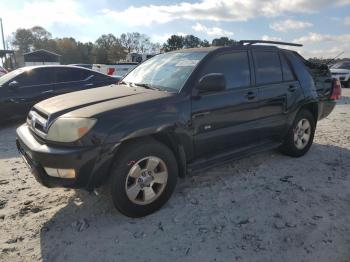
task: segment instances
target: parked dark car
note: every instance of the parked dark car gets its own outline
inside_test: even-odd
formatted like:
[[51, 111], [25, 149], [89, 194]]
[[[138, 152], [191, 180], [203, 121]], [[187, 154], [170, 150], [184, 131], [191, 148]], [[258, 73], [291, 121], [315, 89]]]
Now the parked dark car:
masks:
[[33, 66], [17, 69], [1, 77], [0, 78], [0, 123], [12, 119], [17, 119], [26, 116], [33, 105], [42, 100], [61, 94], [69, 92], [83, 90], [116, 83], [117, 79], [108, 76], [85, 68], [72, 66]]
[[285, 154], [296, 157], [304, 155], [312, 144], [317, 121], [327, 116], [332, 111], [341, 92], [339, 81], [331, 78], [327, 67], [307, 64], [305, 60], [295, 52], [273, 46], [245, 44], [229, 47], [207, 48], [182, 50], [162, 54], [145, 61], [126, 76], [117, 88], [107, 87], [83, 91], [55, 97], [36, 104], [29, 113], [27, 122], [17, 129], [17, 146], [38, 181], [48, 187], [84, 188], [90, 191], [108, 181], [115, 206], [125, 215], [133, 217], [145, 216], [160, 208], [170, 197], [175, 187], [178, 176], [184, 176], [188, 170], [202, 169], [264, 150], [278, 148]]

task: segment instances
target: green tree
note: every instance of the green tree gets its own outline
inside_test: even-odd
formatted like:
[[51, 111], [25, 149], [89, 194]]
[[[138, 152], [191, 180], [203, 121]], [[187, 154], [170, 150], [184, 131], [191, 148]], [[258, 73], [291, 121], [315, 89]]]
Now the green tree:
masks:
[[107, 50], [113, 45], [117, 43], [118, 41], [116, 37], [112, 34], [105, 34], [101, 36], [96, 40], [96, 43], [97, 47], [106, 49]]
[[210, 47], [210, 43], [208, 42], [209, 41], [204, 39], [201, 43], [201, 46], [204, 47]]
[[193, 48], [200, 47], [202, 42], [199, 38], [193, 35], [187, 35], [183, 37], [183, 44], [184, 48]]
[[64, 64], [81, 63], [82, 59], [82, 56], [78, 49], [77, 41], [73, 38], [63, 38], [61, 39], [56, 39], [58, 49], [57, 54], [58, 52], [61, 56], [61, 63]]
[[124, 59], [126, 55], [125, 48], [121, 45], [120, 40], [116, 38], [113, 34], [109, 34], [107, 35], [103, 35], [96, 40], [96, 46], [94, 50], [95, 59], [96, 63], [114, 63], [120, 60], [120, 59]]
[[181, 49], [184, 47], [184, 38], [181, 36], [176, 35], [172, 35], [166, 42], [163, 46], [163, 47], [166, 52]]
[[228, 46], [237, 45], [238, 43], [238, 42], [232, 39], [230, 39], [227, 37], [220, 37], [222, 38], [217, 38], [212, 40], [212, 45], [215, 46]]
[[18, 28], [14, 34], [13, 38], [12, 45], [19, 50], [20, 53], [26, 53], [30, 51], [33, 46], [34, 42], [34, 37], [31, 30], [29, 29]]

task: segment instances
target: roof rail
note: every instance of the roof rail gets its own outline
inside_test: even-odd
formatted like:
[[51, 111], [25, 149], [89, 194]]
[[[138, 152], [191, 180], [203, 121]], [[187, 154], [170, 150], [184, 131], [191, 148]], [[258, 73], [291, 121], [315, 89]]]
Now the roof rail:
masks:
[[259, 43], [265, 43], [272, 44], [283, 45], [294, 46], [301, 47], [304, 45], [300, 44], [284, 42], [275, 41], [263, 40], [241, 40], [240, 39], [239, 44], [242, 45], [246, 44], [251, 45]]

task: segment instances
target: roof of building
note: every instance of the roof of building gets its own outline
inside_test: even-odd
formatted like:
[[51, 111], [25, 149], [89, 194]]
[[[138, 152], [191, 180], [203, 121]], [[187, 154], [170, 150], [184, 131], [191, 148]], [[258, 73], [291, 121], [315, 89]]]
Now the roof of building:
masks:
[[62, 56], [58, 54], [47, 50], [41, 49], [39, 49], [37, 50], [23, 54], [25, 56], [38, 55], [43, 54], [55, 56]]

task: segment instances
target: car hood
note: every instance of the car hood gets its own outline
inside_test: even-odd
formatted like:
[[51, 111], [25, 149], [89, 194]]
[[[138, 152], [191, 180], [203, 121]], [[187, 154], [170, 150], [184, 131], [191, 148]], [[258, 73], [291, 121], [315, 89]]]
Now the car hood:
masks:
[[70, 116], [89, 117], [96, 114], [130, 104], [131, 103], [137, 103], [164, 95], [166, 92], [151, 90], [138, 87], [134, 88], [123, 85], [112, 85], [110, 86], [96, 88], [60, 95], [40, 102], [34, 106], [38, 110], [50, 116], [51, 119], [64, 114]]

